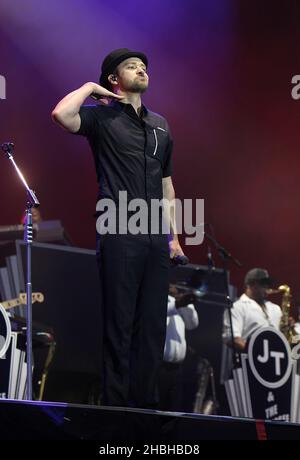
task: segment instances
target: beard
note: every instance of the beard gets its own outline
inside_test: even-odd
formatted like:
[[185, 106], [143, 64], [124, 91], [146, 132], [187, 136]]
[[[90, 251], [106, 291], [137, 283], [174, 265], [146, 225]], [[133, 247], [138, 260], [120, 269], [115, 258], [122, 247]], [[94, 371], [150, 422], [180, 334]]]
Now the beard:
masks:
[[143, 93], [147, 90], [148, 86], [148, 81], [144, 80], [145, 81], [135, 81], [131, 83], [133, 84], [128, 85], [127, 90], [134, 93], [138, 93], [142, 94]]

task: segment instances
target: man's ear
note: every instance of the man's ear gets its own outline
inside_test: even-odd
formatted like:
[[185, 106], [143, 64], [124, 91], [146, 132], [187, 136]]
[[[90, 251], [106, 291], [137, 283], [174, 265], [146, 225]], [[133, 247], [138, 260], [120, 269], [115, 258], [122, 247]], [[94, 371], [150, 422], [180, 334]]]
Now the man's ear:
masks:
[[116, 75], [112, 74], [111, 73], [108, 77], [108, 81], [113, 85], [116, 85], [118, 81], [118, 79]]

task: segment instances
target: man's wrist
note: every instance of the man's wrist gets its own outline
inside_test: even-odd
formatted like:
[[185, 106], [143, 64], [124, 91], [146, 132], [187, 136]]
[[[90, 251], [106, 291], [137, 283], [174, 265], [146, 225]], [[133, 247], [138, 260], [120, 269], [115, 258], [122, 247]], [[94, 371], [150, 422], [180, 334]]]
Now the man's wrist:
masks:
[[88, 91], [89, 95], [96, 91], [96, 89], [97, 85], [93, 82], [88, 82], [84, 84], [83, 87]]
[[170, 243], [171, 242], [174, 242], [179, 243], [179, 240], [177, 235], [175, 234], [171, 234], [169, 238]]

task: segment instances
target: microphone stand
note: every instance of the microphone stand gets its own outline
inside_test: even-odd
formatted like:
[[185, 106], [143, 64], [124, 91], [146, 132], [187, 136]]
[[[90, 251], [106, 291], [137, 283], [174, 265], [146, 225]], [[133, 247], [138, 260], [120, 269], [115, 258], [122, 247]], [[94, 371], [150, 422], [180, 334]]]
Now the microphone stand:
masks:
[[213, 259], [211, 249], [209, 245], [208, 247], [207, 258], [208, 272], [210, 275], [215, 268], [215, 264]]
[[32, 294], [31, 271], [31, 251], [33, 238], [32, 217], [32, 207], [38, 207], [40, 204], [33, 190], [30, 189], [22, 173], [15, 162], [12, 154], [14, 149], [14, 143], [5, 143], [1, 145], [1, 147], [7, 157], [13, 165], [27, 192], [26, 213], [26, 220], [24, 232], [24, 240], [26, 244], [26, 314], [27, 318], [26, 325], [26, 344], [27, 366], [27, 392], [26, 390], [27, 400], [32, 400]]
[[[232, 318], [232, 314], [231, 310], [233, 305], [231, 300], [229, 291], [228, 274], [228, 261], [230, 260], [239, 267], [242, 267], [242, 264], [228, 252], [225, 248], [221, 246], [211, 234], [204, 232], [205, 236], [213, 243], [216, 249], [222, 258], [224, 263], [223, 262], [224, 272], [224, 283], [226, 296], [226, 300], [229, 319], [231, 338], [231, 344], [233, 352], [233, 365], [236, 369], [240, 362], [240, 358], [235, 345], [234, 338]], [[209, 253], [210, 255], [210, 248]]]

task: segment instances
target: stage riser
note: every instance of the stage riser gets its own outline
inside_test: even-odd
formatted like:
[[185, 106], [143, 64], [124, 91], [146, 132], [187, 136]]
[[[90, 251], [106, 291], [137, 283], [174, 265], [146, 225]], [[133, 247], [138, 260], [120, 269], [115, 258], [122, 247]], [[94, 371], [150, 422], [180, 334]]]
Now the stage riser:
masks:
[[189, 414], [164, 413], [160, 412], [118, 408], [110, 408], [50, 403], [22, 402], [2, 400], [0, 404], [0, 440], [86, 440], [120, 442], [126, 445], [131, 441], [153, 443], [189, 443], [193, 446], [197, 441], [208, 440], [255, 440], [259, 438], [276, 439], [300, 439], [300, 425], [275, 422], [258, 423], [254, 420]]

